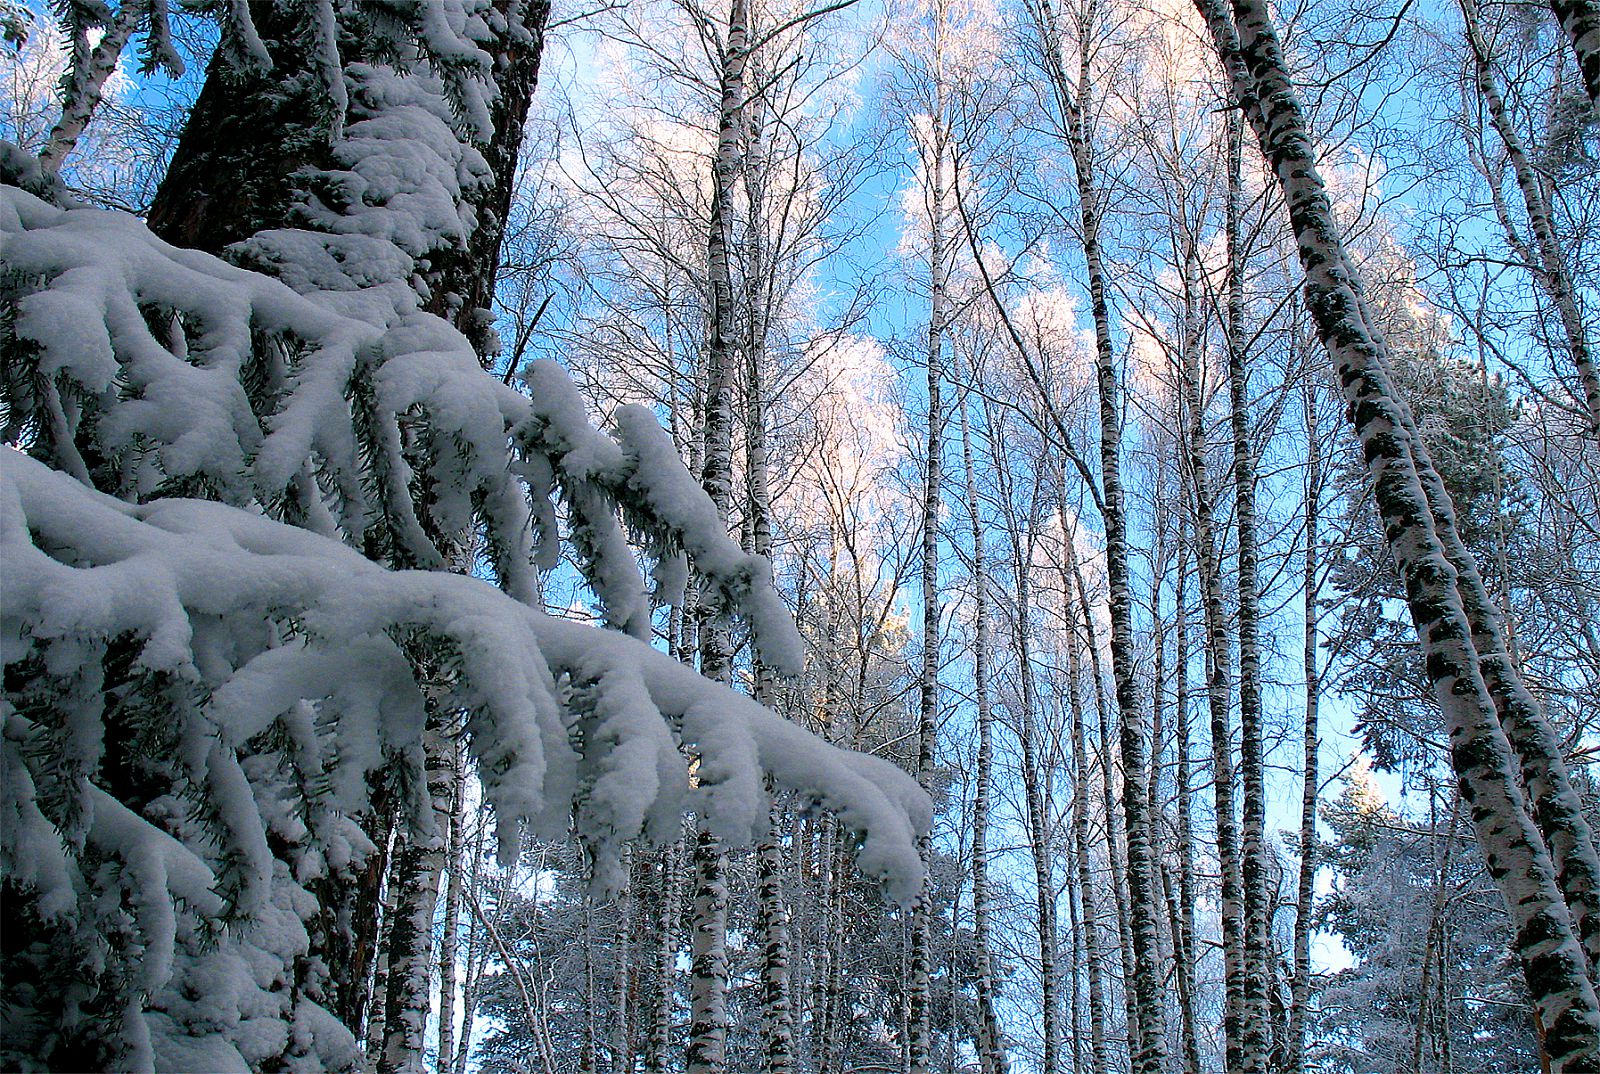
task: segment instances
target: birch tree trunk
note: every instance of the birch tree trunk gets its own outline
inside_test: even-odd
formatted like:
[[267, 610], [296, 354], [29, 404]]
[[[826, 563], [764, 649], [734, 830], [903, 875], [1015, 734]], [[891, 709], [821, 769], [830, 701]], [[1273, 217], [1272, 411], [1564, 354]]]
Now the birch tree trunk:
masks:
[[1104, 671], [1100, 655], [1099, 634], [1094, 622], [1093, 606], [1074, 545], [1067, 543], [1067, 559], [1077, 589], [1079, 621], [1083, 626], [1085, 650], [1089, 653], [1091, 682], [1098, 724], [1101, 805], [1116, 937], [1116, 947], [1122, 971], [1125, 1026], [1131, 1051], [1138, 1020], [1135, 994], [1128, 984], [1136, 976], [1130, 937], [1126, 866], [1123, 851], [1126, 844], [1122, 824], [1116, 804], [1115, 773], [1115, 751], [1112, 743], [1110, 709], [1112, 701], [1106, 696]]
[[974, 608], [974, 690], [978, 736], [973, 811], [972, 875], [977, 1021], [977, 1051], [981, 1074], [1005, 1074], [1007, 1064], [995, 1006], [996, 987], [990, 950], [989, 926], [988, 837], [992, 767], [993, 716], [990, 699], [988, 662], [989, 658], [988, 583], [983, 520], [979, 512], [979, 501], [967, 409], [963, 402], [959, 411], [966, 498], [972, 545], [972, 577]]
[[[1307, 304], [1338, 375], [1407, 597], [1449, 736], [1452, 763], [1487, 862], [1511, 914], [1515, 940], [1553, 1071], [1585, 1069], [1600, 1059], [1600, 1005], [1550, 850], [1532, 816], [1519, 777], [1564, 771], [1559, 753], [1539, 749], [1554, 734], [1512, 666], [1497, 617], [1455, 529], [1453, 510], [1390, 374], [1386, 340], [1368, 312], [1356, 272], [1345, 251], [1317, 165], [1315, 151], [1269, 12], [1262, 0], [1233, 0], [1231, 16], [1218, 0], [1196, 0], [1268, 161], [1283, 190], [1306, 277]], [[1571, 817], [1551, 818], [1543, 801], [1540, 816], [1567, 821], [1556, 851], [1592, 859], [1592, 847], [1562, 845], [1573, 833]], [[1542, 786], [1532, 781], [1527, 791], [1539, 801]]]
[[[711, 215], [707, 250], [709, 305], [702, 483], [726, 531], [732, 495], [732, 443], [734, 372], [734, 305], [730, 259], [733, 219], [733, 192], [740, 162], [749, 22], [746, 0], [731, 0], [726, 36], [721, 45], [720, 97], [717, 146], [712, 168]], [[719, 839], [700, 823], [693, 847], [695, 890], [693, 906], [690, 1033], [686, 1057], [688, 1074], [721, 1074], [725, 1070], [727, 1025], [726, 994], [728, 972], [726, 946], [728, 898], [725, 855]], [[700, 622], [700, 670], [708, 679], [731, 681], [733, 645], [721, 608], [706, 600]]]
[[1316, 813], [1319, 781], [1319, 720], [1320, 686], [1318, 665], [1319, 531], [1321, 484], [1321, 464], [1315, 384], [1308, 374], [1303, 385], [1307, 452], [1306, 488], [1304, 514], [1305, 544], [1303, 583], [1304, 595], [1304, 749], [1296, 915], [1293, 943], [1294, 964], [1287, 1046], [1287, 1074], [1300, 1074], [1305, 1068], [1305, 1045], [1311, 981], [1310, 944], [1317, 857]]
[[1270, 1046], [1268, 996], [1275, 963], [1271, 951], [1271, 910], [1267, 885], [1270, 864], [1266, 839], [1266, 796], [1262, 721], [1258, 562], [1255, 497], [1256, 469], [1248, 409], [1243, 252], [1241, 248], [1242, 156], [1240, 121], [1231, 109], [1226, 116], [1227, 195], [1226, 199], [1227, 301], [1226, 334], [1238, 564], [1237, 578], [1239, 667], [1240, 753], [1242, 812], [1240, 856], [1244, 922], [1243, 1022], [1240, 1034], [1247, 1070], [1266, 1066]]
[[1196, 969], [1198, 954], [1195, 921], [1196, 886], [1190, 793], [1191, 781], [1188, 669], [1189, 657], [1186, 590], [1188, 577], [1188, 545], [1181, 518], [1178, 524], [1175, 595], [1175, 659], [1174, 672], [1176, 760], [1175, 784], [1178, 867], [1175, 934], [1176, 972], [1180, 1021], [1180, 1039], [1184, 1074], [1199, 1074], [1200, 1062], [1196, 1012]]
[[1536, 242], [1527, 266], [1554, 305], [1566, 339], [1570, 357], [1578, 376], [1592, 434], [1600, 438], [1600, 378], [1586, 334], [1573, 280], [1560, 246], [1547, 199], [1494, 77], [1489, 46], [1482, 31], [1477, 0], [1459, 0], [1474, 68], [1476, 87], [1502, 144], [1527, 213], [1528, 223]]
[[[74, 150], [101, 101], [106, 82], [116, 71], [123, 52], [133, 33], [148, 11], [148, 0], [124, 0], [111, 23], [91, 50], [87, 35], [80, 32], [73, 35], [72, 46], [75, 58], [61, 84], [62, 112], [39, 154], [39, 162], [45, 174], [52, 177], [58, 175], [65, 160]], [[88, 53], [86, 61], [75, 59], [84, 52]]]
[[1051, 844], [1044, 789], [1045, 777], [1040, 766], [1036, 720], [1037, 704], [1032, 665], [1032, 598], [1030, 574], [1032, 524], [1026, 539], [1012, 525], [1013, 561], [1017, 587], [1016, 640], [1021, 688], [1020, 741], [1029, 848], [1034, 870], [1041, 983], [1041, 1013], [1043, 1045], [1040, 1074], [1054, 1074], [1059, 1068], [1060, 1036], [1057, 955], [1057, 929]]
[[[930, 305], [925, 365], [928, 400], [922, 516], [921, 584], [923, 605], [923, 654], [919, 692], [917, 774], [921, 787], [932, 792], [938, 716], [941, 611], [938, 573], [939, 519], [942, 489], [943, 409], [941, 401], [943, 342], [949, 316], [946, 289], [950, 253], [946, 227], [948, 200], [946, 167], [948, 154], [947, 95], [943, 68], [944, 20], [942, 8], [934, 12], [934, 78], [935, 108], [929, 145], [923, 153], [929, 172], [926, 206], [928, 220]], [[913, 909], [908, 1018], [908, 1054], [910, 1074], [927, 1074], [931, 1057], [931, 927], [930, 918], [928, 879]]]
[[1180, 343], [1180, 375], [1187, 413], [1187, 470], [1193, 495], [1193, 541], [1199, 572], [1203, 609], [1217, 853], [1220, 875], [1220, 917], [1224, 962], [1225, 1000], [1224, 1017], [1225, 1067], [1231, 1071], [1260, 1071], [1264, 1056], [1258, 1031], [1250, 1032], [1245, 978], [1250, 968], [1245, 953], [1245, 921], [1234, 785], [1230, 707], [1231, 665], [1217, 544], [1213, 526], [1214, 505], [1207, 470], [1208, 449], [1197, 352], [1200, 342], [1196, 304], [1196, 253], [1191, 245], [1185, 252], [1184, 281], [1185, 316]]
[[657, 860], [658, 920], [655, 959], [656, 995], [646, 1038], [644, 1069], [651, 1074], [662, 1074], [669, 1069], [675, 991], [678, 921], [678, 895], [681, 884], [679, 864], [684, 846], [682, 838], [660, 849]]
[[447, 1069], [455, 1054], [455, 1033], [458, 939], [463, 882], [462, 857], [462, 831], [465, 818], [463, 756], [459, 739], [448, 744], [453, 754], [451, 763], [456, 775], [446, 833], [444, 869], [447, 876], [439, 956], [438, 1027], [437, 1055], [442, 1069]]
[[411, 834], [398, 852], [396, 866], [397, 896], [387, 946], [387, 978], [382, 1049], [377, 1066], [378, 1074], [419, 1074], [423, 1070], [424, 1034], [429, 1008], [433, 944], [433, 925], [446, 849], [446, 827], [458, 778], [452, 742], [435, 722], [440, 717], [430, 713], [430, 726], [424, 734], [428, 791], [432, 812], [433, 832]]
[[1081, 644], [1074, 622], [1073, 635], [1068, 642], [1070, 734], [1074, 760], [1072, 819], [1082, 911], [1091, 1053], [1091, 1071], [1095, 1074], [1107, 1074], [1110, 1070], [1105, 1031], [1106, 1007], [1102, 954], [1098, 935], [1100, 914], [1092, 873], [1088, 811], [1089, 788], [1091, 782], [1081, 688], [1082, 670]]
[[1096, 186], [1094, 148], [1085, 105], [1092, 99], [1090, 67], [1094, 29], [1099, 12], [1096, 0], [1088, 0], [1079, 20], [1079, 66], [1074, 94], [1063, 68], [1060, 39], [1048, 0], [1041, 0], [1047, 47], [1057, 73], [1058, 98], [1067, 122], [1079, 198], [1079, 214], [1096, 340], [1095, 377], [1099, 408], [1102, 511], [1106, 543], [1111, 663], [1120, 723], [1119, 737], [1123, 779], [1122, 799], [1128, 855], [1129, 924], [1133, 952], [1132, 1009], [1137, 1024], [1129, 1027], [1133, 1074], [1161, 1074], [1167, 1055], [1164, 996], [1156, 963], [1159, 938], [1155, 889], [1156, 858], [1147, 783], [1148, 732], [1139, 706], [1135, 674], [1124, 499], [1121, 473], [1119, 391], [1109, 313], [1107, 280], [1100, 244], [1101, 193]]

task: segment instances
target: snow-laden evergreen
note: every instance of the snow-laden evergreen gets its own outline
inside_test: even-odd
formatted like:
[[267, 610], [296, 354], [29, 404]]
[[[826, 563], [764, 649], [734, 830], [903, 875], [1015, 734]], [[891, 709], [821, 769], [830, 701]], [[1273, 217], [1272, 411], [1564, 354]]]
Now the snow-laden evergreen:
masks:
[[[347, 886], [375, 848], [372, 817], [396, 803], [413, 839], [434, 837], [424, 732], [440, 725], [465, 735], [508, 858], [522, 834], [561, 839], [574, 824], [599, 889], [622, 885], [621, 848], [632, 839], [674, 836], [687, 809], [727, 844], [749, 844], [767, 831], [767, 780], [832, 813], [860, 840], [858, 863], [901, 901], [918, 891], [929, 805], [916, 783], [887, 762], [835, 748], [649, 646], [653, 607], [683, 600], [692, 569], [702, 608], [743, 619], [766, 667], [797, 673], [802, 645], [762, 557], [742, 552], [648, 408], [623, 408], [602, 433], [561, 367], [544, 361], [522, 371], [526, 394], [484, 371], [437, 269], [477, 226], [473, 198], [493, 178], [476, 146], [489, 120], [488, 4], [422, 3], [361, 12], [374, 59], [399, 41], [404, 69], [323, 52], [337, 115], [326, 165], [302, 176], [290, 227], [261, 228], [219, 257], [167, 245], [131, 216], [74, 207], [57, 181], [9, 149], [7, 174], [54, 201], [0, 187], [0, 342], [6, 353], [7, 442], [0, 478], [4, 549], [5, 787], [0, 853], [19, 945], [5, 972], [38, 981], [7, 1014], [6, 1063], [148, 1070], [347, 1070], [360, 1060], [353, 1029], [333, 1012]], [[610, 630], [542, 612], [539, 575], [560, 563], [564, 535]], [[246, 10], [232, 30], [244, 67], [264, 62]]]

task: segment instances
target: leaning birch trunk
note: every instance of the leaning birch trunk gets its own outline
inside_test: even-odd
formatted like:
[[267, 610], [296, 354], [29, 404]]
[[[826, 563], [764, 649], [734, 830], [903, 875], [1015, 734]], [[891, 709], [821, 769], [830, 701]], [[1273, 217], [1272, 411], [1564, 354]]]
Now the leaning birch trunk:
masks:
[[1248, 1065], [1255, 1054], [1263, 1067], [1271, 1047], [1267, 997], [1274, 964], [1271, 948], [1271, 911], [1267, 888], [1270, 865], [1266, 837], [1266, 798], [1262, 720], [1258, 561], [1255, 496], [1256, 462], [1249, 431], [1243, 253], [1241, 246], [1242, 152], [1240, 123], [1232, 110], [1226, 116], [1227, 193], [1226, 197], [1227, 299], [1226, 338], [1237, 539], [1238, 688], [1241, 738], [1239, 761], [1242, 797], [1240, 855], [1244, 924], [1244, 954], [1242, 1043]]
[[[72, 153], [101, 102], [106, 82], [117, 70], [123, 51], [139, 22], [146, 13], [148, 0], [124, 0], [115, 17], [90, 52], [86, 35], [77, 34], [72, 42], [75, 58], [61, 84], [63, 101], [61, 116], [50, 132], [39, 154], [39, 162], [45, 174], [52, 177], [58, 175], [66, 158]], [[88, 51], [88, 56], [80, 60], [81, 50]]]
[[959, 408], [967, 510], [971, 526], [974, 615], [974, 689], [978, 735], [973, 811], [972, 875], [977, 1021], [977, 1050], [981, 1074], [1005, 1074], [1007, 1065], [995, 1005], [996, 990], [989, 936], [988, 830], [992, 773], [992, 714], [988, 676], [989, 645], [988, 604], [984, 527], [981, 519], [967, 409], [964, 402]]
[[1306, 1025], [1309, 1005], [1311, 978], [1310, 947], [1315, 876], [1317, 871], [1316, 809], [1318, 797], [1320, 736], [1319, 731], [1320, 684], [1317, 659], [1319, 578], [1318, 573], [1321, 465], [1315, 382], [1308, 374], [1303, 389], [1307, 451], [1306, 495], [1304, 513], [1305, 544], [1303, 584], [1304, 594], [1304, 676], [1305, 680], [1304, 749], [1300, 838], [1300, 853], [1293, 946], [1294, 963], [1289, 1020], [1286, 1067], [1288, 1074], [1300, 1074], [1305, 1068]]
[[[1520, 779], [1537, 765], [1519, 764], [1508, 731], [1526, 757], [1542, 753], [1543, 739], [1501, 725], [1515, 721], [1531, 732], [1550, 729], [1508, 658], [1497, 614], [1482, 594], [1482, 584], [1455, 529], [1453, 510], [1389, 371], [1387, 343], [1367, 311], [1357, 275], [1339, 235], [1303, 113], [1266, 6], [1261, 0], [1232, 0], [1232, 18], [1219, 0], [1196, 0], [1267, 158], [1283, 190], [1306, 277], [1306, 301], [1343, 388], [1393, 554], [1403, 580], [1432, 683], [1448, 728], [1452, 763], [1488, 865], [1512, 917], [1515, 951], [1521, 961], [1553, 1071], [1590, 1069], [1600, 1057], [1600, 1010], [1582, 946], [1547, 844], [1529, 809]], [[1533, 757], [1551, 771], [1561, 771], [1559, 753]]]
[[458, 778], [454, 760], [454, 746], [438, 723], [439, 715], [433, 712], [424, 735], [428, 793], [432, 808], [431, 833], [412, 833], [397, 854], [396, 877], [397, 897], [387, 945], [387, 981], [382, 1049], [377, 1066], [378, 1074], [419, 1074], [423, 1070], [424, 1032], [429, 1013], [433, 926], [446, 850], [445, 828]]
[[1489, 47], [1483, 35], [1476, 0], [1459, 0], [1474, 68], [1476, 86], [1505, 151], [1526, 210], [1529, 226], [1536, 242], [1527, 266], [1554, 305], [1565, 335], [1572, 363], [1577, 371], [1592, 435], [1600, 436], [1600, 379], [1577, 302], [1577, 292], [1558, 239], [1545, 193], [1497, 85], [1492, 68]]
[[1550, 0], [1550, 7], [1569, 38], [1590, 100], [1595, 107], [1600, 108], [1600, 6], [1593, 0]]
[[[1100, 245], [1101, 192], [1095, 187], [1094, 152], [1085, 106], [1090, 100], [1089, 44], [1098, 12], [1095, 0], [1089, 0], [1080, 23], [1080, 62], [1075, 97], [1063, 76], [1058, 80], [1078, 188], [1081, 231], [1096, 338], [1096, 383], [1099, 407], [1102, 508], [1106, 545], [1111, 664], [1119, 716], [1119, 741], [1123, 775], [1123, 809], [1127, 842], [1129, 922], [1133, 952], [1132, 1009], [1137, 1023], [1129, 1028], [1133, 1074], [1161, 1074], [1167, 1055], [1164, 995], [1157, 965], [1158, 929], [1155, 889], [1156, 858], [1147, 788], [1148, 742], [1134, 671], [1133, 631], [1120, 456], [1119, 388], [1110, 323], [1107, 280]], [[1049, 33], [1047, 52], [1059, 70], [1061, 63], [1060, 39], [1048, 0], [1040, 4]]]
[[1208, 452], [1199, 366], [1196, 353], [1199, 345], [1195, 293], [1196, 253], [1191, 246], [1185, 253], [1184, 281], [1185, 317], [1179, 349], [1181, 366], [1179, 371], [1187, 412], [1187, 470], [1193, 495], [1193, 543], [1198, 564], [1203, 609], [1217, 854], [1220, 874], [1220, 919], [1224, 965], [1225, 1008], [1224, 1013], [1225, 1068], [1231, 1071], [1260, 1071], [1265, 1049], [1250, 1046], [1247, 1036], [1245, 922], [1234, 784], [1230, 711], [1231, 667], [1216, 537], [1213, 530], [1214, 505], [1206, 468]]

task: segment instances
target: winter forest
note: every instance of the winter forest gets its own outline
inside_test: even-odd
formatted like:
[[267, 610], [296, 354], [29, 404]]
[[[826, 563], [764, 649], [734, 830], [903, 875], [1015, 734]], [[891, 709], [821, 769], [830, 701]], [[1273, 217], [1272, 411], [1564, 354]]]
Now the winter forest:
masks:
[[1600, 5], [1596, 0], [79, 0], [0, 0], [0, 1070], [379, 1074], [1562, 1074], [1600, 1070]]

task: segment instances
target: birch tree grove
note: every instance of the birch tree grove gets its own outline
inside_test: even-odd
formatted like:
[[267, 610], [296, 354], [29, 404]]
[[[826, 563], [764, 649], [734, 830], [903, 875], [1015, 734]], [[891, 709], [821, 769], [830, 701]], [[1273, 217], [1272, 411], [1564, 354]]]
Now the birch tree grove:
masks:
[[249, 3], [0, 1], [0, 718], [0, 1067], [25, 1071], [683, 1074], [1390, 1074], [1595, 1069], [1600, 1063], [1600, 724], [1600, 25], [1588, 0], [1264, 4], [1263, 0], [623, 0], [253, 0]]

